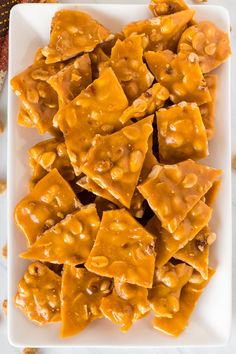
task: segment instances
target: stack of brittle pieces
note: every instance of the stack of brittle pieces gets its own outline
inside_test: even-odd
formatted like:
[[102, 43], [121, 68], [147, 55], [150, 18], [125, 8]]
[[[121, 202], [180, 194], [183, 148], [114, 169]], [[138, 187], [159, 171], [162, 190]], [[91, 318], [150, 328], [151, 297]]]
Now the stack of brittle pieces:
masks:
[[18, 121], [24, 127], [37, 129], [39, 134], [50, 133], [53, 137], [39, 142], [29, 150], [29, 162], [32, 174], [29, 193], [16, 205], [15, 222], [26, 238], [29, 248], [19, 256], [32, 261], [18, 285], [15, 303], [29, 319], [41, 325], [61, 320], [61, 337], [76, 335], [96, 319], [104, 317], [120, 326], [121, 330], [126, 331], [138, 320], [152, 312], [154, 316], [154, 329], [176, 336], [184, 330], [198, 299], [215, 271], [209, 264], [209, 253], [216, 236], [209, 226], [214, 201], [220, 184], [219, 177], [222, 171], [198, 162], [209, 154], [209, 140], [214, 137], [214, 108], [216, 96], [217, 77], [212, 71], [224, 62], [230, 54], [229, 36], [210, 21], [197, 22], [193, 19], [194, 13], [182, 0], [151, 0], [150, 7], [153, 17], [128, 24], [118, 34], [113, 34], [88, 14], [75, 10], [64, 9], [56, 12], [52, 20], [50, 40], [47, 46], [37, 50], [33, 64], [11, 80], [11, 86], [21, 103]]

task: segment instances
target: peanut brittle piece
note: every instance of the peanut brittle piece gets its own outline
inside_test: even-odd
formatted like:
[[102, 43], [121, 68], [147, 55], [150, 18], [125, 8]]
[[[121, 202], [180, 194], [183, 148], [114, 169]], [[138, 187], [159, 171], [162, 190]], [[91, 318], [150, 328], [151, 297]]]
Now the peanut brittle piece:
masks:
[[43, 50], [43, 55], [46, 56], [46, 64], [63, 61], [71, 58], [83, 52], [91, 52], [98, 44], [110, 39], [112, 38], [111, 32], [86, 13], [78, 11], [65, 9], [56, 12], [52, 20], [52, 27], [49, 44]]
[[163, 106], [165, 102], [169, 97], [169, 93], [167, 89], [163, 86], [156, 82], [152, 87], [145, 92], [141, 94], [138, 98], [134, 100], [132, 104], [124, 111], [119, 119], [122, 124], [126, 123], [128, 121], [132, 118], [139, 119], [152, 114], [157, 110]]
[[179, 104], [170, 106], [168, 109], [163, 108], [156, 113], [159, 149], [160, 162], [165, 163], [176, 163], [190, 158], [194, 160], [197, 160], [208, 156], [208, 144], [206, 131], [199, 108], [196, 103], [179, 102]]
[[[42, 60], [35, 63], [16, 76], [11, 79], [11, 86], [16, 95], [19, 97], [24, 106], [24, 110], [28, 113], [33, 126], [37, 128], [40, 134], [43, 134], [48, 131], [53, 127], [52, 122], [54, 116], [58, 109], [58, 98], [56, 93], [47, 82], [48, 79], [62, 68], [65, 64], [46, 65]], [[25, 121], [20, 118], [20, 121]]]
[[118, 39], [115, 45], [112, 49], [111, 53], [110, 64], [123, 88], [128, 100], [132, 102], [135, 99], [148, 89], [152, 84], [154, 78], [143, 61], [143, 53], [142, 36], [138, 35], [134, 35], [129, 37], [122, 41]]
[[179, 250], [174, 256], [174, 258], [182, 261], [187, 263], [199, 272], [204, 279], [208, 279], [208, 274], [209, 252], [209, 246], [215, 241], [216, 237], [215, 233], [211, 232], [211, 231], [208, 227], [204, 227], [196, 236], [192, 241], [188, 242], [186, 246]]
[[190, 102], [194, 102], [199, 105], [211, 101], [210, 93], [198, 62], [198, 58], [195, 53], [191, 53], [188, 55], [181, 53], [175, 54], [169, 50], [158, 52], [148, 52], [144, 54], [148, 65], [151, 71], [154, 75], [157, 81], [168, 89], [170, 93], [170, 99], [175, 103], [183, 101]]
[[108, 200], [113, 203], [120, 207], [122, 207], [122, 204], [105, 188], [103, 188], [100, 186], [90, 178], [86, 177], [88, 176], [84, 176], [76, 182], [76, 184], [85, 189], [95, 194], [96, 195]]
[[204, 289], [215, 272], [214, 269], [209, 268], [209, 277], [206, 281], [198, 274], [194, 272], [188, 283], [184, 287], [181, 293], [180, 300], [180, 307], [179, 311], [174, 314], [172, 318], [154, 317], [154, 328], [169, 335], [176, 336], [180, 335], [188, 325], [188, 321], [195, 307], [198, 300]]
[[65, 141], [69, 157], [76, 174], [77, 176], [81, 173], [80, 169], [81, 163], [85, 161], [87, 153], [91, 146], [92, 141], [95, 135], [98, 134], [104, 135], [109, 134], [121, 128], [121, 123], [119, 122], [119, 118], [123, 111], [128, 105], [127, 99], [114, 73], [110, 67], [101, 72], [100, 77], [96, 80], [83, 91], [72, 101], [60, 110], [54, 118], [54, 124], [59, 126], [65, 137]]
[[163, 266], [156, 269], [154, 276], [153, 287], [148, 292], [148, 299], [150, 303], [150, 306], [154, 313], [159, 317], [164, 317], [171, 318], [175, 313], [179, 311], [180, 305], [179, 301], [182, 288], [186, 285], [192, 275], [193, 268], [183, 263], [175, 265], [168, 263]]
[[21, 200], [16, 206], [14, 214], [16, 224], [26, 237], [29, 245], [32, 245], [40, 234], [60, 220], [64, 218], [64, 214], [67, 214], [73, 211], [80, 206], [80, 203], [69, 184], [61, 176], [56, 169], [54, 169], [40, 180], [28, 195]]
[[60, 107], [62, 107], [74, 99], [84, 89], [92, 82], [92, 78], [91, 63], [90, 58], [88, 54], [85, 54], [75, 59], [72, 63], [67, 65], [61, 70], [57, 73], [49, 78], [48, 82], [51, 86], [57, 93]]
[[192, 10], [185, 10], [177, 13], [171, 14], [166, 16], [156, 17], [155, 18], [137, 21], [129, 24], [123, 29], [123, 31], [126, 37], [136, 34], [144, 34], [145, 42], [144, 40], [145, 49], [148, 50], [158, 51], [166, 49], [176, 50], [178, 42], [182, 34], [186, 28], [188, 23], [192, 18], [195, 12]]
[[211, 101], [208, 102], [204, 104], [199, 107], [201, 113], [202, 119], [206, 129], [207, 135], [208, 140], [212, 139], [214, 135], [215, 127], [215, 107], [216, 95], [217, 79], [217, 75], [210, 74], [208, 75], [204, 75], [205, 80], [211, 96]]
[[231, 53], [230, 43], [228, 34], [220, 29], [213, 23], [209, 21], [202, 21], [192, 26], [185, 30], [180, 39], [178, 46], [178, 51], [185, 53], [195, 53], [199, 58], [199, 62], [201, 69], [203, 73], [207, 73], [211, 71], [216, 68], [224, 62], [225, 62]]
[[35, 177], [34, 168], [38, 169], [37, 168], [37, 163], [41, 166], [43, 170], [50, 172], [52, 169], [56, 168], [61, 175], [68, 181], [73, 181], [75, 177], [74, 171], [69, 158], [63, 139], [56, 139], [55, 138], [51, 139], [45, 140], [33, 146], [28, 152], [31, 161], [30, 163], [32, 167], [33, 175]]
[[103, 296], [107, 296], [112, 290], [112, 283], [111, 279], [104, 278], [89, 272], [89, 271], [84, 268], [78, 268], [68, 265], [64, 265], [62, 276], [61, 306], [62, 327], [60, 333], [61, 337], [66, 337], [74, 335], [80, 332], [94, 320], [102, 317], [100, 307]]
[[160, 227], [160, 223], [155, 216], [147, 223], [146, 229], [151, 233], [156, 236], [156, 266], [158, 267], [162, 266], [168, 262], [175, 254], [197, 235], [203, 227], [207, 225], [211, 217], [212, 213], [212, 209], [203, 202], [199, 201], [187, 215], [183, 221], [178, 226], [174, 233], [170, 233], [166, 230]]
[[131, 202], [135, 190], [148, 148], [148, 140], [153, 130], [152, 125], [153, 115], [124, 128], [110, 135], [96, 137], [91, 148], [88, 153], [86, 161], [81, 167], [81, 171], [84, 173], [101, 187], [108, 190], [110, 194], [114, 197], [121, 203], [129, 209]]
[[218, 180], [214, 182], [212, 186], [205, 195], [204, 198], [205, 198], [205, 202], [208, 206], [212, 207], [216, 199], [220, 189], [221, 185], [221, 181], [219, 180]]
[[86, 261], [94, 243], [100, 222], [96, 209], [95, 204], [90, 204], [80, 210], [66, 216], [67, 217], [51, 228], [40, 235], [40, 237], [28, 250], [21, 254], [21, 257], [27, 259], [32, 259], [54, 263], [63, 264], [75, 265], [84, 263]]
[[185, 218], [187, 214], [197, 203], [202, 197], [211, 187], [214, 181], [221, 175], [222, 171], [197, 163], [190, 159], [174, 165], [156, 166], [155, 165], [146, 182], [145, 182], [137, 187], [141, 193], [148, 202], [151, 208], [160, 220], [163, 228], [165, 228], [169, 233], [174, 233], [179, 225]]
[[19, 281], [17, 293], [15, 297], [15, 304], [28, 318], [30, 320], [40, 325], [44, 325], [51, 322], [56, 322], [61, 320], [60, 310], [61, 304], [60, 298], [61, 284], [61, 277], [48, 268], [47, 266], [39, 262], [35, 262], [30, 264], [22, 279]]
[[188, 7], [184, 0], [151, 0], [149, 4], [149, 8], [152, 12], [154, 16], [158, 16], [169, 15], [183, 10], [187, 10], [189, 8]]
[[98, 233], [92, 250], [85, 265], [88, 270], [100, 275], [117, 278], [122, 281], [148, 288], [152, 286], [155, 260], [154, 243], [154, 238], [131, 216], [127, 210], [123, 209], [119, 209], [104, 212]]
[[[101, 197], [106, 199], [119, 207], [122, 207], [122, 204], [105, 188], [101, 187], [89, 177], [85, 176], [76, 182], [79, 186]], [[131, 214], [137, 218], [141, 218], [144, 214], [143, 205], [144, 199], [136, 187], [133, 195], [130, 206], [130, 210]], [[152, 146], [149, 146], [148, 150], [145, 157], [142, 168], [139, 178], [140, 183], [145, 180], [147, 176], [153, 167], [153, 166], [157, 164], [157, 161], [155, 157], [152, 152]]]
[[102, 299], [102, 300], [100, 309], [104, 316], [105, 317], [115, 323], [121, 326], [120, 329], [123, 331], [127, 331], [136, 321], [142, 317], [148, 312], [150, 308], [149, 303], [147, 299], [148, 294], [148, 290], [142, 287], [135, 285], [126, 283], [115, 279], [114, 284], [113, 293]]

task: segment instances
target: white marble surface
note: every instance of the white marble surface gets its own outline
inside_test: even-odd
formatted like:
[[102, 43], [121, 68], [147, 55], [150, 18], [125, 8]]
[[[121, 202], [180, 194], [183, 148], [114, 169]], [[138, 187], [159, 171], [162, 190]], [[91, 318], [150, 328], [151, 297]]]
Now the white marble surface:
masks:
[[[231, 95], [232, 99], [232, 154], [236, 152], [236, 141], [234, 132], [236, 132], [236, 120], [234, 117], [236, 114], [236, 89], [234, 85], [236, 76], [236, 0], [208, 0], [208, 4], [220, 5], [225, 6], [229, 11], [231, 18], [231, 22], [232, 30], [231, 37], [233, 53], [232, 60], [232, 91]], [[229, 354], [236, 353], [236, 302], [233, 300], [232, 327], [232, 333], [229, 342], [225, 347], [214, 348], [169, 349], [146, 349], [144, 354], [173, 354], [186, 353], [196, 354], [200, 353], [209, 354]], [[0, 317], [0, 354], [7, 354], [21, 353], [21, 349], [10, 346], [7, 339], [7, 319], [1, 312]], [[82, 354], [108, 354], [111, 350], [99, 349], [61, 349], [41, 349], [38, 353], [45, 354], [73, 354], [79, 352]], [[0, 250], [7, 240], [6, 223], [6, 192], [0, 196]], [[7, 140], [7, 129], [3, 133], [0, 138], [0, 179], [6, 179], [7, 154], [6, 148]], [[7, 272], [6, 261], [2, 259], [0, 261], [0, 302], [7, 297]], [[0, 98], [0, 116], [7, 128], [7, 87], [5, 86]], [[144, 3], [148, 1], [142, 0], [119, 0], [115, 1], [109, 0], [98, 0], [90, 1], [76, 0], [74, 1], [59, 1], [62, 2], [70, 2], [79, 3], [83, 2], [124, 3]], [[232, 194], [233, 204], [233, 215], [236, 216], [236, 171], [234, 171], [232, 180], [233, 186]], [[236, 294], [236, 283], [234, 280], [236, 273], [236, 258], [234, 255], [233, 260], [233, 299]], [[132, 349], [127, 350], [122, 349], [123, 354], [131, 354], [144, 352], [144, 350]], [[236, 221], [233, 216], [233, 235], [236, 230]], [[236, 244], [233, 236], [233, 253], [236, 252]], [[112, 350], [114, 354], [118, 353], [122, 350]]]

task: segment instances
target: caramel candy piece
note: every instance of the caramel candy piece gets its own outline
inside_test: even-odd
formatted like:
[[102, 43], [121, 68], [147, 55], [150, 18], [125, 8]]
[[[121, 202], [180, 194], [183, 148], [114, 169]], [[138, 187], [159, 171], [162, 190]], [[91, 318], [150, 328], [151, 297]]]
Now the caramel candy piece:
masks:
[[111, 39], [111, 32], [86, 13], [78, 11], [66, 9], [64, 9], [57, 12], [53, 17], [51, 27], [52, 27], [49, 44], [43, 48], [43, 55], [46, 56], [46, 64], [63, 61], [71, 58], [83, 52], [91, 52], [98, 44], [110, 39]]
[[158, 134], [159, 150], [160, 161], [164, 163], [176, 163], [190, 158], [194, 160], [197, 160], [208, 156], [208, 144], [206, 131], [200, 112], [199, 107], [194, 103], [181, 102], [177, 105], [173, 105], [166, 109], [161, 109], [156, 113]]
[[165, 102], [169, 97], [169, 91], [163, 86], [158, 83], [156, 83], [149, 89], [140, 96], [124, 111], [119, 119], [122, 124], [126, 123], [128, 121], [132, 118], [139, 119], [152, 114], [157, 110], [163, 106]]
[[100, 187], [99, 185], [90, 178], [86, 177], [88, 176], [83, 176], [81, 179], [76, 182], [76, 184], [85, 189], [95, 194], [96, 195], [108, 200], [109, 201], [115, 204], [120, 207], [122, 207], [122, 204], [105, 188]]
[[152, 12], [154, 16], [159, 16], [168, 15], [184, 10], [188, 9], [188, 7], [184, 0], [151, 0], [149, 4], [149, 8]]
[[194, 272], [190, 280], [184, 287], [181, 293], [180, 300], [180, 308], [178, 312], [174, 314], [172, 318], [154, 317], [154, 328], [169, 335], [176, 336], [180, 335], [187, 326], [188, 325], [188, 321], [193, 311], [198, 300], [204, 289], [215, 272], [215, 270], [209, 267], [209, 276], [208, 280], [205, 280], [199, 275]]
[[142, 36], [138, 35], [134, 35], [129, 37], [122, 41], [118, 39], [115, 45], [112, 49], [110, 61], [110, 64], [123, 88], [128, 100], [132, 102], [135, 99], [148, 89], [152, 84], [154, 78], [143, 61], [143, 53]]
[[216, 95], [217, 79], [217, 75], [215, 75], [209, 74], [204, 76], [206, 82], [211, 96], [212, 100], [204, 104], [199, 107], [201, 113], [202, 119], [206, 129], [207, 135], [208, 140], [212, 139], [214, 135], [215, 127], [215, 107]]
[[176, 265], [170, 264], [172, 263], [168, 263], [161, 267], [156, 269], [154, 276], [153, 287], [148, 292], [148, 299], [150, 303], [150, 306], [154, 313], [159, 317], [164, 317], [171, 318], [175, 313], [179, 311], [180, 305], [179, 301], [180, 297], [181, 291], [184, 286], [189, 280], [193, 272], [193, 268], [183, 263]]
[[153, 130], [152, 125], [153, 115], [124, 128], [113, 134], [105, 136], [99, 136], [94, 140], [93, 145], [88, 153], [86, 162], [81, 167], [82, 172], [84, 173], [101, 187], [108, 190], [111, 195], [117, 199], [121, 203], [129, 209], [131, 202], [138, 180], [148, 148], [148, 140]]
[[84, 263], [86, 261], [94, 243], [100, 222], [94, 203], [93, 205], [88, 205], [75, 213], [67, 215], [65, 219], [64, 219], [48, 230], [41, 234], [39, 239], [25, 252], [21, 254], [21, 257], [27, 259], [32, 259], [54, 263], [63, 264], [75, 265]]
[[[37, 170], [38, 166], [36, 165], [40, 165], [44, 171], [50, 172], [52, 169], [56, 168], [61, 175], [68, 181], [73, 181], [75, 177], [74, 171], [69, 158], [64, 141], [63, 139], [56, 139], [54, 138], [52, 139], [45, 140], [35, 145], [30, 149], [29, 149], [28, 153], [30, 157], [30, 164], [32, 168], [32, 176], [35, 182], [35, 169]], [[43, 176], [38, 179], [39, 181]]]
[[205, 202], [208, 206], [212, 207], [216, 199], [220, 189], [221, 185], [221, 181], [219, 180], [217, 181], [215, 181], [212, 186], [205, 195], [204, 198], [205, 198]]
[[208, 73], [222, 64], [228, 58], [231, 53], [230, 43], [228, 33], [224, 32], [220, 29], [213, 23], [209, 21], [203, 21], [192, 26], [185, 30], [180, 39], [178, 46], [178, 51], [185, 53], [196, 53], [199, 58], [199, 62], [201, 69], [203, 73]]
[[158, 219], [154, 217], [147, 223], [146, 229], [151, 233], [156, 236], [156, 249], [157, 253], [156, 260], [156, 266], [158, 267], [162, 266], [168, 262], [175, 254], [197, 235], [203, 227], [207, 225], [211, 217], [212, 213], [212, 209], [203, 202], [199, 201], [187, 215], [183, 221], [178, 226], [174, 233], [170, 233], [161, 227]]
[[91, 63], [90, 58], [88, 54], [85, 54], [75, 59], [72, 63], [67, 65], [61, 70], [57, 73], [49, 78], [48, 82], [51, 86], [57, 93], [60, 107], [62, 107], [71, 101], [84, 89], [92, 82], [92, 78]]
[[120, 329], [125, 332], [139, 319], [143, 317], [149, 310], [150, 308], [148, 300], [147, 301], [148, 290], [139, 286], [122, 282], [116, 279], [114, 281], [114, 286], [112, 294], [102, 299], [101, 305], [100, 309], [104, 316], [116, 324], [121, 326]]
[[15, 297], [15, 304], [28, 318], [30, 320], [40, 325], [44, 325], [48, 323], [60, 321], [61, 317], [60, 312], [61, 303], [60, 299], [61, 283], [61, 277], [56, 274], [45, 265], [39, 262], [36, 262], [29, 265], [28, 269], [19, 283], [17, 293]]
[[158, 51], [166, 49], [176, 50], [178, 42], [183, 32], [186, 28], [187, 24], [192, 18], [195, 12], [196, 11], [190, 10], [184, 10], [170, 15], [143, 20], [138, 21], [128, 24], [123, 30], [126, 37], [136, 34], [144, 34], [145, 38], [144, 42], [145, 50], [149, 50]]
[[92, 140], [96, 134], [106, 135], [120, 129], [122, 125], [119, 121], [119, 118], [124, 109], [128, 106], [128, 101], [111, 67], [102, 71], [100, 77], [96, 80], [83, 91], [72, 101], [60, 110], [54, 118], [54, 124], [59, 126], [65, 137], [65, 141], [70, 159], [76, 174], [77, 175], [81, 174], [80, 165], [85, 161], [87, 153], [91, 146]]
[[61, 337], [65, 337], [72, 336], [80, 332], [94, 320], [102, 317], [100, 306], [102, 298], [110, 293], [112, 289], [112, 281], [109, 279], [91, 273], [83, 268], [78, 268], [68, 265], [64, 265], [62, 276], [61, 306], [62, 327], [60, 333]]
[[56, 169], [54, 169], [40, 180], [30, 193], [17, 204], [14, 215], [16, 224], [26, 237], [29, 245], [32, 245], [36, 240], [38, 236], [48, 228], [48, 225], [52, 226], [49, 221], [55, 223], [64, 218], [65, 215], [75, 210], [80, 204], [69, 184], [61, 176]]
[[198, 57], [194, 52], [187, 55], [181, 52], [177, 55], [169, 50], [167, 50], [160, 52], [148, 52], [144, 54], [148, 65], [151, 71], [154, 75], [157, 81], [168, 89], [170, 93], [170, 99], [175, 103], [183, 101], [190, 102], [194, 102], [199, 105], [211, 101], [211, 97], [207, 85], [200, 68], [198, 61]]
[[165, 165], [164, 167], [156, 166], [154, 168], [146, 182], [138, 186], [138, 188], [141, 193], [148, 202], [151, 208], [160, 220], [164, 229], [173, 234], [179, 225], [185, 218], [187, 214], [197, 203], [202, 197], [211, 187], [214, 181], [221, 175], [222, 171], [199, 164], [190, 159], [174, 165]]
[[155, 259], [154, 244], [154, 237], [146, 231], [125, 209], [119, 209], [104, 212], [99, 230], [92, 250], [85, 265], [88, 270], [97, 274], [116, 278], [122, 281], [148, 288], [152, 286]]
[[[11, 79], [11, 86], [16, 95], [20, 98], [24, 106], [24, 112], [26, 110], [32, 122], [32, 126], [37, 128], [40, 134], [43, 134], [52, 128], [52, 120], [58, 109], [58, 98], [56, 93], [47, 82], [48, 79], [62, 68], [65, 64], [46, 65], [42, 60], [30, 66], [21, 73]], [[22, 125], [22, 121], [25, 126], [30, 126], [30, 121], [25, 118], [22, 118], [22, 111], [21, 115], [18, 119]]]
[[215, 241], [216, 237], [215, 233], [211, 232], [211, 231], [208, 227], [204, 227], [197, 235], [197, 236], [184, 247], [177, 252], [174, 256], [174, 258], [182, 261], [187, 263], [199, 272], [204, 279], [208, 279], [208, 274], [209, 252], [209, 246]]

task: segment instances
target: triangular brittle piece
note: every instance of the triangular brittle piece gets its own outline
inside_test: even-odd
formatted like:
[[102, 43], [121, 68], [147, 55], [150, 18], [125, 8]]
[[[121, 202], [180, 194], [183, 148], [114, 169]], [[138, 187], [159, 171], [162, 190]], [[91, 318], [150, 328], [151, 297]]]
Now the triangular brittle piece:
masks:
[[178, 50], [185, 53], [194, 53], [198, 55], [201, 69], [203, 73], [207, 73], [211, 71], [216, 68], [224, 62], [225, 62], [228, 57], [231, 53], [229, 36], [228, 33], [224, 32], [220, 29], [213, 23], [209, 21], [202, 21], [186, 29], [182, 35], [178, 45]]
[[184, 10], [188, 9], [188, 7], [184, 0], [151, 0], [149, 4], [149, 7], [152, 12], [154, 16], [159, 16], [168, 15]]
[[171, 234], [166, 230], [160, 227], [160, 223], [155, 216], [147, 223], [146, 229], [154, 235], [156, 236], [156, 249], [157, 253], [156, 260], [156, 266], [162, 266], [182, 248], [197, 235], [202, 228], [207, 225], [210, 219], [212, 213], [212, 209], [207, 206], [206, 204], [201, 201], [199, 201], [187, 215], [184, 220], [180, 223], [175, 232]]
[[142, 287], [136, 285], [125, 283], [115, 279], [114, 284], [113, 293], [103, 298], [102, 300], [100, 309], [104, 316], [105, 317], [115, 323], [121, 326], [120, 329], [123, 331], [127, 331], [136, 321], [142, 317], [148, 312], [150, 308], [148, 300], [147, 301], [148, 290]]
[[161, 221], [162, 227], [173, 234], [179, 225], [185, 218], [187, 214], [197, 203], [211, 187], [213, 183], [221, 174], [221, 170], [219, 170], [203, 165], [197, 163], [192, 160], [187, 160], [174, 165], [155, 166], [150, 174], [146, 182], [138, 186], [139, 190], [148, 202], [151, 208]]
[[129, 208], [138, 180], [148, 148], [148, 140], [153, 130], [152, 125], [153, 116], [151, 116], [124, 128], [117, 132], [107, 136], [100, 136], [95, 139], [92, 147], [87, 156], [86, 162], [81, 167], [82, 172], [84, 173], [103, 188], [108, 190], [120, 203]]
[[151, 287], [152, 285], [155, 259], [154, 244], [154, 237], [146, 231], [125, 209], [117, 209], [119, 210], [108, 211], [104, 212], [99, 231], [93, 248], [85, 265], [87, 269], [97, 274], [116, 278], [129, 283], [145, 287]]
[[16, 206], [14, 215], [16, 224], [26, 237], [29, 245], [32, 245], [40, 234], [63, 218], [67, 214], [73, 211], [81, 205], [69, 184], [63, 179], [56, 169], [54, 169], [40, 180], [28, 195], [21, 200]]
[[[35, 145], [31, 149], [27, 150], [30, 157], [30, 164], [33, 168], [35, 165], [33, 161], [38, 164], [46, 171], [50, 172], [55, 167], [61, 175], [68, 181], [72, 181], [75, 177], [74, 171], [71, 165], [65, 144], [63, 139], [56, 139], [54, 138], [52, 139], [45, 140]], [[34, 176], [34, 168], [32, 172]]]
[[72, 63], [67, 65], [61, 70], [57, 73], [49, 78], [48, 82], [51, 86], [57, 93], [60, 107], [62, 107], [68, 103], [72, 100], [84, 89], [92, 82], [91, 62], [88, 54], [85, 54], [75, 59]]
[[167, 264], [161, 267], [156, 269], [154, 277], [153, 285], [152, 289], [149, 289], [148, 298], [151, 308], [155, 314], [159, 317], [166, 317], [171, 318], [175, 313], [179, 311], [180, 306], [179, 302], [181, 291], [184, 286], [189, 280], [192, 274], [193, 268], [183, 263], [176, 265], [172, 265], [171, 263], [167, 263]]
[[178, 103], [182, 101], [190, 102], [194, 102], [199, 105], [211, 101], [211, 97], [205, 80], [199, 65], [197, 55], [193, 53], [186, 55], [181, 53], [175, 54], [169, 50], [158, 52], [146, 52], [145, 57], [148, 65], [151, 71], [154, 75], [157, 81], [168, 89], [170, 93], [170, 98], [174, 103]]
[[194, 160], [198, 160], [207, 156], [208, 154], [208, 144], [206, 131], [199, 108], [196, 103], [179, 102], [179, 104], [170, 106], [167, 110], [164, 108], [156, 112], [160, 161], [164, 163], [168, 163], [170, 164], [179, 162], [190, 158]]
[[61, 283], [61, 277], [48, 268], [47, 266], [39, 262], [31, 263], [18, 285], [18, 290], [15, 299], [15, 303], [30, 320], [38, 324], [43, 325], [52, 322], [60, 321], [61, 317], [60, 312], [61, 303], [60, 299]]
[[[47, 82], [49, 78], [64, 67], [63, 63], [54, 64], [50, 65], [46, 65], [44, 61], [40, 61], [35, 63], [16, 76], [11, 79], [11, 88], [20, 99], [24, 107], [24, 111], [28, 114], [33, 126], [37, 128], [40, 134], [43, 134], [53, 128], [52, 120], [58, 109], [58, 98], [56, 93]], [[20, 123], [26, 120], [19, 116]]]
[[146, 49], [156, 51], [160, 50], [169, 49], [175, 50], [177, 46], [180, 37], [183, 32], [186, 28], [187, 23], [191, 20], [195, 12], [191, 10], [180, 11], [180, 12], [165, 16], [144, 20], [137, 21], [129, 24], [123, 29], [126, 37], [135, 34], [144, 34], [146, 38]]
[[215, 233], [212, 233], [208, 227], [206, 227], [200, 231], [195, 238], [191, 241], [183, 248], [178, 251], [173, 257], [177, 259], [187, 263], [199, 272], [203, 278], [203, 279], [207, 279], [208, 277], [209, 250], [209, 246], [214, 242], [216, 237]]
[[127, 97], [131, 102], [148, 89], [151, 85], [154, 79], [153, 75], [151, 74], [146, 65], [143, 61], [143, 55], [142, 36], [134, 35], [129, 37], [122, 41], [118, 39], [113, 48], [111, 53], [110, 64], [122, 86]]
[[100, 222], [96, 209], [94, 204], [87, 206], [80, 210], [72, 214], [66, 216], [66, 218], [61, 221], [49, 230], [45, 231], [35, 243], [25, 252], [21, 254], [22, 258], [39, 260], [53, 263], [75, 265], [83, 263], [86, 261], [94, 243]]
[[100, 307], [102, 298], [110, 293], [112, 289], [112, 281], [109, 279], [91, 273], [83, 268], [77, 268], [72, 266], [64, 265], [62, 276], [61, 305], [62, 326], [60, 331], [61, 337], [66, 337], [74, 335], [80, 332], [94, 320], [103, 316], [101, 315]]
[[208, 75], [204, 75], [205, 80], [211, 96], [211, 101], [208, 102], [204, 104], [199, 107], [204, 125], [205, 125], [207, 136], [209, 140], [213, 138], [215, 130], [215, 105], [216, 97], [217, 79], [217, 75], [214, 75], [210, 74]]
[[119, 118], [123, 111], [128, 105], [127, 99], [111, 67], [102, 71], [100, 77], [96, 80], [83, 91], [71, 102], [60, 110], [54, 118], [54, 124], [59, 126], [60, 130], [64, 133], [66, 145], [71, 162], [77, 175], [80, 174], [80, 166], [83, 161], [85, 161], [88, 150], [91, 146], [92, 140], [96, 134], [107, 135], [121, 128], [121, 123], [119, 122]]
[[52, 27], [49, 44], [43, 49], [43, 53], [46, 57], [46, 63], [53, 63], [63, 61], [71, 58], [83, 52], [91, 52], [98, 44], [110, 39], [111, 39], [111, 32], [86, 13], [74, 10], [62, 9], [53, 16], [51, 27]]
[[140, 95], [123, 113], [119, 119], [123, 124], [130, 120], [132, 118], [139, 119], [154, 113], [157, 110], [163, 106], [165, 102], [169, 97], [169, 93], [167, 89], [163, 86], [158, 83], [156, 83], [149, 89], [145, 92]]
[[180, 302], [180, 307], [179, 311], [174, 314], [172, 318], [168, 318], [156, 317], [154, 319], [154, 328], [169, 335], [176, 336], [180, 335], [184, 330], [188, 324], [188, 321], [195, 307], [198, 300], [204, 289], [215, 272], [215, 270], [209, 268], [209, 276], [208, 280], [204, 280], [201, 276], [195, 273], [194, 272], [189, 282], [186, 284], [181, 293]]

